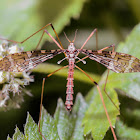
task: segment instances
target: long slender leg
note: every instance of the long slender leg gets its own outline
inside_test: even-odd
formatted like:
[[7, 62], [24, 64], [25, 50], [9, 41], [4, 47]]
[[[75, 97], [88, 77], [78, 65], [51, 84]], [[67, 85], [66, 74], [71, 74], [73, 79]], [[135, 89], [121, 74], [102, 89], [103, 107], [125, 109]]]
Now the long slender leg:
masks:
[[50, 77], [51, 76], [55, 73], [62, 69], [67, 68], [69, 66], [67, 65], [65, 66], [64, 66], [60, 68], [49, 74], [44, 78], [43, 79], [42, 86], [41, 99], [40, 107], [39, 120], [39, 132], [45, 140], [47, 139], [43, 136], [43, 135], [40, 130], [40, 123], [41, 117], [42, 111], [41, 113], [43, 99], [44, 87], [45, 82], [46, 78]]
[[37, 50], [43, 37], [45, 32], [44, 33], [44, 30], [42, 34], [36, 47], [35, 50]]
[[116, 108], [120, 113], [120, 110], [113, 101], [110, 97], [106, 91], [106, 86], [109, 74], [109, 68], [107, 74], [104, 87], [104, 91], [105, 93], [112, 103]]
[[[80, 50], [83, 49], [83, 48], [89, 40], [94, 34], [96, 31], [97, 33], [97, 29], [94, 29], [89, 36], [80, 49]], [[78, 57], [79, 53], [79, 51], [77, 54]], [[96, 35], [97, 37], [97, 34]], [[97, 45], [96, 46], [97, 48]]]
[[[96, 48], [98, 51], [98, 30], [96, 29], [94, 29], [87, 39], [84, 43], [80, 49], [84, 49], [83, 48], [88, 41], [93, 35], [95, 32], [96, 34]], [[89, 57], [87, 56], [83, 58], [81, 59], [83, 60], [87, 58]], [[79, 63], [80, 61], [79, 60], [75, 63]], [[79, 54], [80, 53], [77, 53], [77, 57]]]
[[45, 78], [43, 78], [42, 86], [41, 99], [40, 107], [39, 120], [39, 130], [38, 130], [42, 137], [46, 140], [46, 138], [45, 138], [40, 130], [40, 125], [41, 113], [42, 105], [43, 99], [44, 87], [45, 82]]
[[[115, 51], [115, 45], [114, 44], [109, 46], [108, 46], [102, 49], [98, 50], [99, 53], [103, 53], [101, 52], [109, 48], [113, 47], [112, 53], [113, 52]], [[83, 60], [87, 58], [89, 57], [87, 56], [86, 56], [81, 59]], [[79, 61], [79, 60], [75, 62], [77, 63], [81, 62]]]
[[102, 54], [102, 50], [103, 51], [112, 47], [113, 47], [112, 52], [115, 52], [115, 45], [114, 44], [109, 46], [103, 48], [103, 49], [98, 50], [98, 52], [101, 52]]
[[[104, 91], [105, 93], [112, 103], [116, 108], [119, 112], [120, 112], [119, 108], [118, 108], [110, 97], [106, 91], [106, 86], [109, 73], [110, 70], [108, 69], [107, 77], [106, 78], [104, 87]], [[115, 52], [115, 45], [114, 44], [109, 46], [108, 46], [102, 49], [98, 50], [98, 52], [101, 52], [109, 48], [113, 47], [112, 52]]]
[[117, 138], [111, 123], [109, 115], [106, 108], [102, 94], [98, 84], [84, 71], [82, 69], [75, 65], [75, 67], [85, 74], [97, 87], [101, 100], [102, 101], [105, 112], [110, 126], [114, 139], [115, 140], [117, 140]]
[[[50, 23], [46, 25], [31, 35], [22, 41], [20, 42], [12, 40], [11, 40], [0, 38], [0, 40], [6, 40], [10, 42], [22, 44], [23, 43], [29, 39], [36, 34], [47, 27], [47, 26], [51, 26], [60, 44], [61, 48], [63, 48], [62, 44], [53, 26], [52, 23]], [[41, 41], [44, 34], [44, 31], [39, 41], [39, 44], [38, 42], [36, 49], [38, 47]]]
[[63, 49], [60, 45], [51, 35], [47, 30], [44, 30], [44, 33], [45, 31], [56, 44], [60, 49]]
[[[96, 39], [96, 50], [98, 50], [98, 30], [96, 30], [96, 37], [95, 35]], [[98, 63], [96, 63], [97, 67], [97, 69], [99, 72], [100, 74], [101, 70], [101, 65]]]
[[96, 28], [96, 50], [98, 50], [98, 30]]
[[[120, 110], [113, 101], [108, 94], [106, 90], [107, 81], [108, 79], [110, 69], [109, 71], [109, 68], [107, 74], [104, 87], [104, 91], [105, 93], [112, 103], [116, 108], [119, 112], [120, 114]], [[115, 45], [114, 44], [109, 46], [108, 46], [98, 51], [102, 51], [107, 49], [113, 47], [112, 52], [115, 52]], [[123, 119], [125, 121], [123, 113], [121, 113], [121, 116]]]
[[[60, 44], [61, 48], [63, 48], [64, 49], [60, 40], [57, 33], [56, 32], [52, 24], [50, 22], [50, 25], [52, 28]], [[39, 41], [36, 47], [36, 49], [37, 49], [44, 35], [45, 31], [44, 30]], [[44, 29], [44, 28], [43, 27], [43, 29]]]
[[[109, 99], [119, 112], [120, 114], [120, 110], [113, 101], [110, 97], [106, 91], [106, 86], [109, 73], [110, 70], [108, 68], [108, 71], [105, 83], [104, 90], [105, 93]], [[112, 53], [113, 51], [114, 53], [115, 45], [112, 45], [108, 46], [100, 50], [97, 51], [102, 51], [107, 49], [111, 47], [113, 47]], [[81, 59], [83, 60], [87, 58], [89, 57], [87, 56], [86, 56]], [[79, 60], [77, 61], [75, 62], [78, 63], [81, 61]]]
[[104, 87], [104, 91], [105, 93], [112, 103], [114, 105], [121, 115], [120, 115], [122, 118], [125, 123], [125, 118], [123, 114], [124, 113], [120, 113], [120, 110], [113, 101], [108, 94], [106, 90], [107, 80], [108, 80], [109, 72], [110, 70], [108, 68], [108, 72], [106, 78]]
[[[105, 83], [104, 90], [105, 93], [109, 99], [119, 112], [120, 112], [120, 110], [113, 101], [106, 91], [106, 86], [109, 73], [110, 70], [108, 68], [108, 71]], [[83, 60], [87, 58], [89, 57], [87, 56], [86, 56], [81, 59]], [[77, 61], [75, 62], [78, 63], [81, 61], [79, 60]], [[113, 47], [112, 44], [111, 47]], [[110, 49], [110, 46], [109, 47]], [[106, 49], [107, 49], [107, 48], [106, 47]]]
[[[107, 77], [106, 78], [104, 87], [104, 91], [105, 93], [112, 103], [116, 108], [119, 112], [120, 112], [119, 108], [118, 108], [110, 97], [106, 91], [106, 87], [107, 81], [109, 75], [109, 71], [111, 70], [108, 69]], [[115, 45], [114, 44], [109, 46], [108, 46], [100, 50], [98, 50], [98, 52], [101, 51], [105, 50], [109, 48], [113, 47], [112, 52], [116, 51], [115, 50]]]
[[[44, 30], [44, 33], [45, 31], [56, 44], [60, 49], [64, 50], [64, 48], [60, 46], [60, 45], [51, 35], [47, 30]], [[65, 56], [66, 58], [66, 53], [64, 52], [63, 52]]]
[[[108, 94], [106, 90], [107, 81], [108, 79], [110, 69], [109, 71], [109, 68], [107, 74], [104, 87], [104, 91], [105, 93], [112, 103], [116, 108], [119, 112], [120, 114], [120, 110], [113, 101]], [[111, 47], [113, 47], [112, 52], [115, 52], [115, 45], [111, 45], [109, 46], [104, 48], [98, 51], [102, 51], [107, 49]], [[121, 112], [121, 115], [124, 121], [125, 121], [124, 116]]]
[[[80, 49], [84, 49], [83, 48], [89, 40], [93, 35], [96, 31], [97, 33], [97, 29], [94, 29], [87, 39], [84, 43]], [[96, 36], [97, 36], [97, 35], [96, 34]]]

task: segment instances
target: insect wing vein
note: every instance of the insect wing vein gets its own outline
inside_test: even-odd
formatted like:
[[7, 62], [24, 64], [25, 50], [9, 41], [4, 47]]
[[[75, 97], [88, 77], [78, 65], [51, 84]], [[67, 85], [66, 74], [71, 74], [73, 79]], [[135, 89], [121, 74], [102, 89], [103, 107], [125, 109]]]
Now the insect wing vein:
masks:
[[105, 66], [109, 69], [117, 73], [125, 73], [136, 72], [140, 72], [140, 59], [137, 58], [133, 56], [127, 54], [115, 52], [109, 51], [104, 51], [101, 53], [97, 52], [99, 51], [85, 50], [84, 49], [80, 51], [80, 52], [89, 56], [89, 58], [98, 62]]
[[62, 50], [49, 50], [51, 51], [44, 50], [41, 50], [37, 51], [33, 51], [23, 52], [12, 54], [9, 55], [0, 60], [0, 70], [12, 72], [18, 72], [27, 71], [35, 67], [39, 64], [47, 60], [52, 58], [58, 54], [62, 53]]

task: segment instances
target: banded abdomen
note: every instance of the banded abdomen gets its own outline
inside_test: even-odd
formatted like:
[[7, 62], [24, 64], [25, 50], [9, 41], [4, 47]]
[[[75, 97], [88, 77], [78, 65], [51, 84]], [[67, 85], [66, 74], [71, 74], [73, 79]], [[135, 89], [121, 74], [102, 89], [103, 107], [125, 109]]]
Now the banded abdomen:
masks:
[[73, 58], [70, 58], [69, 61], [69, 67], [68, 74], [67, 83], [66, 88], [67, 86], [66, 95], [67, 93], [66, 98], [66, 102], [65, 103], [67, 110], [70, 110], [71, 111], [73, 104], [73, 95], [74, 93], [73, 88], [74, 86], [73, 81], [74, 67], [75, 63], [74, 65], [75, 61]]

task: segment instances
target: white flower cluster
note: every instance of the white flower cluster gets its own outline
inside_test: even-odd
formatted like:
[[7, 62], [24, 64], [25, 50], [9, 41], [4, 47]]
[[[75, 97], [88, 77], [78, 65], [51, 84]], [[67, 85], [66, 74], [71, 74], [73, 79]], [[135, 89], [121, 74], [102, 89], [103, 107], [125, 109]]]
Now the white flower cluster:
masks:
[[[26, 72], [19, 73], [15, 73], [11, 72], [0, 71], [0, 82], [1, 86], [0, 95], [0, 107], [6, 107], [7, 103], [8, 100], [11, 99], [11, 93], [13, 97], [14, 96], [15, 96], [17, 92], [18, 96], [20, 92], [24, 92], [29, 95], [31, 95], [31, 93], [23, 88], [22, 87], [26, 86], [24, 85], [29, 85], [30, 82], [34, 82], [34, 77], [32, 76], [30, 76], [30, 72], [26, 73]], [[0, 59], [1, 59], [6, 56], [10, 54], [16, 53], [18, 52], [22, 52], [23, 50], [23, 48], [19, 48], [17, 44], [15, 44], [9, 45], [9, 42], [7, 41], [2, 41], [2, 43], [0, 45]], [[17, 106], [19, 106], [18, 104]]]

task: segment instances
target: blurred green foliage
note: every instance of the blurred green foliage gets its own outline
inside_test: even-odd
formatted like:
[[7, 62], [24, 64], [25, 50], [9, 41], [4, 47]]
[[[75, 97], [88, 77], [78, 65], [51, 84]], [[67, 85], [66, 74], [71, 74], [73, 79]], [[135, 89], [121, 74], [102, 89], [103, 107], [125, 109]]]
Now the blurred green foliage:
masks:
[[[62, 30], [66, 24], [70, 23], [70, 18], [74, 17], [78, 17], [82, 9], [85, 0], [81, 0], [81, 1], [77, 0], [73, 0], [69, 1], [65, 0], [60, 0], [59, 3], [53, 0], [52, 1], [48, 0], [39, 0], [41, 1], [35, 0], [26, 1], [20, 0], [6, 0], [0, 2], [1, 7], [2, 7], [0, 11], [1, 24], [0, 28], [1, 34], [4, 38], [12, 39], [18, 41], [22, 41], [38, 30], [43, 27], [49, 23], [53, 23], [54, 26], [57, 30], [58, 35]], [[39, 33], [35, 35], [27, 41], [24, 44], [24, 46], [25, 50], [34, 50], [41, 36], [42, 32], [39, 32]], [[52, 29], [47, 28], [50, 32], [52, 35]], [[44, 37], [43, 40], [47, 40]], [[44, 42], [42, 41], [40, 45]]]

